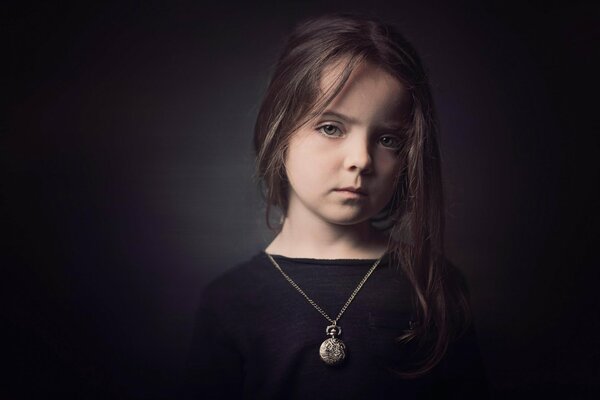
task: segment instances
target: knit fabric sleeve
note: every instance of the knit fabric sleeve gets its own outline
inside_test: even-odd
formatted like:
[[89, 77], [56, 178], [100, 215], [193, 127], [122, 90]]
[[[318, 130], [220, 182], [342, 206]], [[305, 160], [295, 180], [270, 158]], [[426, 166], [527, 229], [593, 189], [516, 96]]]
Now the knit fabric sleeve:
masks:
[[221, 320], [218, 317], [216, 300], [211, 298], [206, 290], [202, 296], [196, 316], [193, 336], [188, 357], [185, 390], [187, 399], [209, 399], [242, 398], [243, 374], [243, 359], [233, 339], [228, 336]]
[[448, 393], [452, 393], [456, 398], [469, 399], [488, 399], [490, 396], [488, 382], [475, 330], [472, 324], [469, 328], [460, 338], [450, 345], [447, 353], [441, 365], [443, 380], [443, 385], [446, 389]]

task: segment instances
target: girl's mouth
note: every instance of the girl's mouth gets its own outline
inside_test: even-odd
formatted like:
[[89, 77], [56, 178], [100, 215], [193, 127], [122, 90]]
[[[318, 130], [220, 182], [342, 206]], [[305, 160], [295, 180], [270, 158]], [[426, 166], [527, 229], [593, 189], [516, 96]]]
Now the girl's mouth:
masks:
[[365, 191], [363, 189], [359, 188], [349, 187], [344, 187], [346, 188], [341, 188], [334, 190], [341, 193], [342, 193], [347, 196], [351, 197], [356, 198], [366, 197], [367, 195]]

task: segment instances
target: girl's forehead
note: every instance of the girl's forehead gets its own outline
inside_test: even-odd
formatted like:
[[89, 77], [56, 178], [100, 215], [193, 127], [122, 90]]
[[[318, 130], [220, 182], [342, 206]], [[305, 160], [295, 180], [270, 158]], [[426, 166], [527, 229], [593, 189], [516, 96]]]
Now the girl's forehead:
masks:
[[[408, 101], [408, 92], [402, 83], [382, 68], [369, 62], [362, 62], [353, 69], [344, 86], [328, 106], [326, 111], [340, 111], [345, 114], [375, 118], [379, 120], [385, 120], [388, 125], [400, 125], [403, 112]], [[320, 87], [322, 94], [330, 92], [338, 83], [346, 64], [343, 60], [327, 65], [321, 76]]]

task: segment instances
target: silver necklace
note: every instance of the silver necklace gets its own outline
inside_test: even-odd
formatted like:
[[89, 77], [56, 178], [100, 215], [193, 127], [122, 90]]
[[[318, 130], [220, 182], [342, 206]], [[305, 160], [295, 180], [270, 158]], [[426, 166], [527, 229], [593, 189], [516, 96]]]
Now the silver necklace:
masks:
[[288, 282], [318, 311], [332, 324], [327, 326], [325, 332], [329, 337], [320, 345], [319, 353], [322, 360], [327, 364], [333, 366], [341, 365], [344, 361], [346, 357], [346, 346], [342, 340], [337, 337], [342, 334], [342, 329], [337, 323], [344, 312], [370, 276], [381, 261], [380, 257], [369, 270], [352, 293], [334, 320], [312, 300], [306, 294], [280, 267], [270, 254], [266, 253], [272, 263], [281, 273]]

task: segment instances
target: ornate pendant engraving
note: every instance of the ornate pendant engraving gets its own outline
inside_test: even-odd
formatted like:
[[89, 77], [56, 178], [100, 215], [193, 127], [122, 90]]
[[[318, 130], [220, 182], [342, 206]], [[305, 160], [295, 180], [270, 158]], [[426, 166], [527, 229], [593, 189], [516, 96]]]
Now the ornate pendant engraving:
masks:
[[335, 337], [341, 334], [341, 328], [336, 325], [329, 325], [326, 329], [326, 334], [331, 336], [322, 343], [319, 351], [321, 359], [327, 364], [331, 366], [336, 366], [342, 364], [346, 357], [346, 347], [342, 340]]

